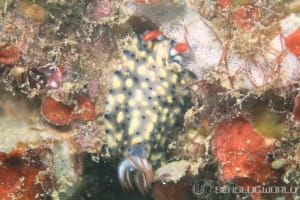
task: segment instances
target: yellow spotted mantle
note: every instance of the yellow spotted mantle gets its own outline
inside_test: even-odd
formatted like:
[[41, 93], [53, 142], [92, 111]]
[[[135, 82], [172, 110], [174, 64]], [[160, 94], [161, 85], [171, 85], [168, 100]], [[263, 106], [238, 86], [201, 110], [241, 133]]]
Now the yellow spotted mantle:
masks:
[[159, 161], [165, 154], [165, 146], [170, 134], [182, 119], [189, 98], [189, 91], [184, 87], [186, 78], [188, 73], [177, 69], [180, 67], [177, 63], [180, 56], [170, 57], [169, 54], [172, 44], [169, 40], [165, 39], [158, 41], [142, 41], [138, 35], [131, 39], [123, 51], [123, 60], [125, 64], [125, 68], [121, 71], [115, 71], [112, 78], [111, 86], [106, 101], [105, 116], [104, 114], [107, 139], [107, 144], [112, 155], [119, 154], [126, 156], [131, 146], [139, 144], [144, 146], [147, 152], [146, 157], [155, 162]]

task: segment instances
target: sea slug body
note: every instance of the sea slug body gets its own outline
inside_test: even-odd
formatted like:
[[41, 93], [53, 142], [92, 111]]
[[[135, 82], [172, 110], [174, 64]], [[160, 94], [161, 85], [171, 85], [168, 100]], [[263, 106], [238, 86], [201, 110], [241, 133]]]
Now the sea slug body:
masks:
[[111, 86], [106, 101], [106, 106], [104, 115], [108, 147], [112, 155], [122, 155], [127, 158], [119, 165], [119, 178], [122, 186], [126, 189], [132, 189], [133, 186], [128, 174], [133, 171], [137, 171], [135, 178], [135, 186], [143, 193], [147, 191], [151, 187], [152, 177], [152, 166], [150, 162], [155, 165], [159, 163], [165, 156], [165, 148], [169, 136], [182, 119], [183, 114], [187, 106], [190, 95], [190, 91], [185, 87], [187, 79], [193, 75], [188, 71], [182, 70], [180, 65], [181, 59], [180, 55], [170, 55], [170, 51], [176, 42], [163, 38], [145, 41], [138, 35], [131, 39], [123, 50], [123, 58], [125, 65], [125, 69], [115, 71], [112, 78]]

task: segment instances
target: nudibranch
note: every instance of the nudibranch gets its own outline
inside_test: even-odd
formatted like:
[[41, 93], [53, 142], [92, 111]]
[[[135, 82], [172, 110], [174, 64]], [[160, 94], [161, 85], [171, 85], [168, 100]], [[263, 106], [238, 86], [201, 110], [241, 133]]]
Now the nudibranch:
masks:
[[152, 165], [156, 165], [165, 158], [167, 141], [175, 127], [178, 127], [183, 120], [183, 115], [190, 103], [190, 90], [185, 86], [188, 79], [194, 78], [192, 73], [181, 68], [182, 56], [171, 51], [175, 45], [175, 41], [167, 39], [158, 34], [154, 30], [146, 33], [151, 35], [145, 36], [137, 35], [129, 38], [124, 48], [122, 58], [125, 67], [121, 70], [116, 70], [113, 75], [111, 82], [111, 87], [107, 96], [104, 115], [105, 129], [107, 137], [107, 144], [109, 151], [112, 156], [122, 155], [126, 158], [119, 164], [118, 171], [118, 177], [122, 188], [128, 190], [136, 188], [143, 193], [149, 192], [153, 179]]

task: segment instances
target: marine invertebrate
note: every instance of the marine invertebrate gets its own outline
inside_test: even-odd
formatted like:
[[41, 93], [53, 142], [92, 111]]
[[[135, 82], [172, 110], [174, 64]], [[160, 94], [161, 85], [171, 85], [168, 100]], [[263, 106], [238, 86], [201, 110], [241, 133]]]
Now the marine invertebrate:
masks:
[[19, 51], [17, 47], [14, 44], [8, 43], [4, 44], [0, 44], [0, 62], [6, 64], [11, 64], [19, 59]]
[[150, 31], [149, 31], [144, 34], [142, 39], [144, 40], [142, 41], [147, 41], [161, 38], [162, 36], [162, 35], [159, 30], [155, 29]]
[[128, 45], [124, 47], [123, 56], [125, 68], [114, 72], [110, 89], [106, 101], [106, 106], [104, 115], [108, 146], [111, 154], [116, 155], [120, 154], [126, 157], [119, 165], [118, 174], [121, 185], [125, 189], [132, 189], [134, 186], [130, 173], [134, 171], [134, 182], [136, 187], [143, 193], [147, 192], [151, 186], [153, 176], [151, 162], [155, 165], [165, 156], [165, 148], [168, 138], [177, 122], [179, 122], [185, 109], [189, 103], [187, 100], [189, 95], [189, 90], [184, 87], [185, 81], [190, 75], [186, 70], [181, 71], [178, 62], [180, 55], [169, 56], [169, 51], [173, 47], [175, 42], [165, 38], [150, 40], [143, 40], [144, 37], [138, 35], [128, 40]]
[[[0, 125], [1, 129], [0, 136], [0, 166], [0, 188], [11, 187], [18, 184], [18, 180], [22, 187], [16, 190], [20, 196], [23, 192], [24, 196], [28, 194], [33, 195], [36, 191], [42, 195], [26, 199], [26, 200], [41, 199], [52, 199], [45, 197], [52, 196], [53, 189], [58, 193], [62, 193], [66, 192], [69, 196], [73, 192], [72, 188], [78, 183], [78, 171], [75, 170], [82, 164], [73, 157], [77, 155], [76, 149], [78, 145], [73, 143], [76, 136], [77, 138], [76, 130], [70, 128], [62, 130], [53, 128], [41, 120], [40, 109], [35, 102], [29, 100], [25, 97], [19, 94], [13, 95], [0, 89], [0, 108], [1, 112], [0, 119]], [[93, 123], [73, 123], [79, 124], [87, 130], [94, 128]], [[93, 136], [93, 142], [97, 141], [100, 148], [102, 144], [99, 137], [100, 133]], [[30, 172], [38, 171], [38, 175], [34, 177]], [[11, 172], [13, 173], [11, 177], [6, 176]], [[14, 165], [9, 161], [17, 161]], [[84, 124], [89, 124], [89, 127], [84, 127]], [[9, 168], [12, 164], [15, 168]], [[1, 184], [7, 179], [8, 182]], [[2, 161], [2, 156], [6, 157]], [[0, 199], [3, 197], [0, 193]], [[19, 175], [20, 177], [13, 179]], [[7, 198], [10, 200], [15, 198]], [[4, 165], [10, 163], [11, 165]], [[33, 183], [33, 185], [27, 185]]]
[[26, 68], [22, 66], [15, 65], [15, 66], [11, 68], [9, 72], [12, 76], [16, 82], [18, 86], [20, 86], [22, 82], [23, 79], [22, 76], [25, 72], [26, 74]]
[[274, 149], [274, 145], [270, 144], [260, 135], [254, 131], [250, 123], [242, 117], [230, 120], [226, 119], [221, 122], [217, 128], [212, 140], [212, 149], [218, 161], [222, 163], [220, 169], [222, 177], [229, 182], [236, 178], [238, 184], [244, 187], [248, 187], [276, 183], [279, 179], [280, 175], [278, 171], [273, 170], [271, 167], [271, 162], [267, 160], [267, 155], [271, 153]]
[[62, 74], [64, 73], [64, 69], [62, 66], [58, 65], [58, 66], [54, 63], [48, 63], [48, 64], [41, 66], [38, 67], [37, 70], [42, 73], [43, 73], [47, 80], [46, 87], [49, 89], [59, 89], [61, 84], [62, 78]]
[[49, 122], [56, 125], [65, 125], [71, 122], [72, 120], [71, 111], [72, 113], [72, 108], [60, 102], [49, 96], [46, 96], [43, 101], [41, 108], [41, 112], [44, 119]]
[[285, 44], [288, 49], [296, 56], [299, 58], [300, 58], [300, 28], [297, 29], [286, 37], [285, 40]]
[[49, 194], [53, 188], [52, 182], [48, 174], [38, 173], [45, 170], [42, 166], [37, 164], [42, 162], [37, 156], [34, 164], [30, 159], [28, 163], [28, 161], [22, 157], [25, 155], [30, 156], [36, 150], [32, 149], [24, 152], [17, 150], [6, 153], [0, 152], [0, 163], [1, 161], [0, 170], [0, 193], [1, 199], [6, 200], [16, 199], [20, 200], [41, 199], [48, 197], [49, 199]]
[[237, 25], [241, 28], [248, 30], [260, 19], [260, 15], [258, 7], [248, 3], [247, 3], [240, 5], [240, 8], [236, 11], [235, 11], [234, 15]]
[[[282, 10], [277, 4], [273, 4], [268, 1], [259, 2], [231, 1], [231, 6], [227, 9], [216, 9], [216, 3], [219, 4], [219, 1], [215, 2], [209, 1], [202, 1], [213, 5], [213, 18], [204, 16], [201, 12], [196, 13], [191, 10], [185, 13], [184, 8], [172, 6], [165, 9], [158, 6], [153, 9], [146, 10], [146, 8], [141, 9], [143, 15], [155, 22], [159, 25], [161, 33], [179, 41], [184, 41], [188, 43], [190, 47], [192, 55], [184, 62], [185, 66], [196, 74], [199, 79], [219, 80], [223, 87], [233, 89], [254, 89], [257, 91], [274, 86], [281, 87], [291, 83], [289, 80], [293, 69], [298, 69], [296, 64], [291, 56], [286, 56], [285, 51], [275, 54], [269, 45], [276, 31], [279, 32], [279, 25], [283, 16]], [[172, 18], [172, 13], [178, 13], [183, 12], [181, 20], [177, 20], [176, 17]], [[158, 14], [163, 10], [166, 14], [163, 16]], [[272, 58], [267, 57], [267, 54], [272, 54]], [[292, 76], [297, 77], [295, 72]], [[250, 29], [254, 31], [246, 31]]]
[[41, 111], [42, 115], [46, 121], [55, 125], [65, 125], [75, 120], [90, 121], [94, 119], [96, 115], [94, 106], [93, 104], [87, 97], [83, 96], [77, 96], [76, 99], [76, 105], [74, 106], [70, 106], [58, 101], [53, 98], [49, 96], [46, 96], [43, 101], [41, 108]]
[[171, 49], [170, 54], [172, 56], [177, 55], [177, 54], [185, 52], [190, 48], [188, 44], [186, 43], [178, 43]]

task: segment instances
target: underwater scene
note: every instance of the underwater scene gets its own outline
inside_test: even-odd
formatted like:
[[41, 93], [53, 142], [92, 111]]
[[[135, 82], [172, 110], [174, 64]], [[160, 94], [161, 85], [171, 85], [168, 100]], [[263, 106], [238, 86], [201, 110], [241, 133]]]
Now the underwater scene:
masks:
[[0, 0], [0, 200], [300, 200], [300, 0]]

